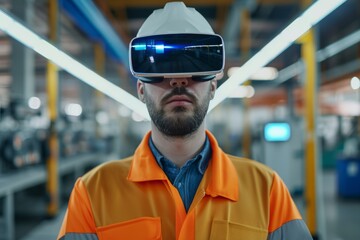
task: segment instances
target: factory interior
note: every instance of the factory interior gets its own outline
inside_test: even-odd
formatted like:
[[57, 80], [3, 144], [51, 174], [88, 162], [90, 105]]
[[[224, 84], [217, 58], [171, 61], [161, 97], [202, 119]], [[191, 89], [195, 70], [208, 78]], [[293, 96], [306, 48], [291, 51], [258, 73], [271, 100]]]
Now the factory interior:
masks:
[[[205, 120], [207, 128], [213, 133], [223, 150], [232, 155], [250, 158], [270, 166], [282, 177], [315, 240], [360, 240], [360, 0], [183, 0], [188, 7], [193, 7], [207, 19], [216, 33], [223, 37], [225, 48], [225, 67]], [[147, 17], [156, 9], [162, 8], [167, 0], [0, 0], [0, 240], [41, 240], [57, 238], [72, 188], [77, 178], [101, 163], [131, 156], [144, 136], [150, 129], [150, 121], [145, 105], [137, 99], [137, 80], [129, 70], [128, 46]]]

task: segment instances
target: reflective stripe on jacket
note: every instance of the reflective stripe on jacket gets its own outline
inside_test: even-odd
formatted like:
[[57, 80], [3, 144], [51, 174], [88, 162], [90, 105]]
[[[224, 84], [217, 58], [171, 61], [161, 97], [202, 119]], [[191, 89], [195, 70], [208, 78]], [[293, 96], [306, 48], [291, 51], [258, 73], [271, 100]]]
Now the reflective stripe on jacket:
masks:
[[69, 201], [68, 207], [58, 239], [69, 240], [78, 240], [153, 239], [174, 239], [183, 240], [206, 239], [283, 240], [303, 240], [312, 239], [285, 185], [276, 173], [267, 167], [255, 161], [236, 157], [225, 154], [219, 147], [213, 135], [207, 131], [212, 150], [212, 157], [192, 203], [187, 214], [177, 189], [170, 182], [154, 158], [148, 145], [149, 132], [144, 138], [132, 157], [126, 159], [104, 163], [77, 180]]

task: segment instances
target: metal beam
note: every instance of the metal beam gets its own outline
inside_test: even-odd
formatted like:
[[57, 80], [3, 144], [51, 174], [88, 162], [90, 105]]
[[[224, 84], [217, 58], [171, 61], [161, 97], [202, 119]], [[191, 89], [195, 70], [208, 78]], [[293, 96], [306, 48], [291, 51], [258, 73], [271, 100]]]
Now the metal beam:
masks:
[[297, 0], [257, 0], [258, 4], [265, 5], [290, 5], [297, 4], [300, 2]]
[[[10, 60], [11, 58], [10, 71], [12, 76], [11, 91], [11, 98], [18, 100], [26, 101], [35, 94], [34, 64], [35, 54], [33, 50], [28, 48], [24, 46], [19, 42], [11, 38], [11, 51]], [[28, 0], [27, 1], [17, 0], [13, 0], [12, 3], [12, 10], [15, 15], [22, 20], [30, 25], [34, 17], [34, 13], [33, 2]]]
[[[316, 52], [316, 58], [317, 62], [321, 62], [339, 53], [360, 42], [360, 29], [331, 44]], [[332, 80], [340, 77], [347, 74], [354, 72], [360, 68], [360, 59], [356, 59], [352, 61], [338, 66], [334, 68], [322, 73], [323, 82]], [[300, 59], [299, 61], [283, 69], [279, 73], [279, 77], [274, 81], [272, 86], [275, 87], [296, 76], [304, 71], [304, 64]]]
[[[153, 0], [149, 1], [139, 0], [121, 0], [123, 1], [115, 0], [106, 0], [106, 1], [112, 8], [135, 7], [156, 7], [163, 6], [169, 1], [167, 0]], [[224, 5], [230, 5], [235, 1], [233, 0], [184, 0], [183, 2], [188, 6], [210, 6], [217, 5], [215, 6]]]
[[59, 2], [64, 9], [74, 18], [77, 25], [85, 31], [87, 35], [97, 41], [101, 41], [105, 45], [107, 50], [111, 57], [128, 67], [128, 47], [118, 35], [114, 30], [97, 6], [95, 5], [93, 1], [87, 1], [63, 0]]
[[225, 25], [224, 26], [227, 14], [228, 16], [228, 11], [229, 7], [224, 5], [218, 5], [216, 9], [216, 19], [215, 23], [216, 23], [214, 31], [217, 32], [221, 32], [221, 29], [224, 29]]
[[126, 31], [128, 24], [128, 22], [125, 8], [118, 8], [117, 11], [119, 17], [116, 19], [111, 12], [111, 7], [110, 5], [105, 2], [107, 1], [95, 0], [96, 4], [106, 17], [113, 27], [117, 32], [120, 36], [123, 41], [127, 44], [129, 43], [131, 39], [130, 35], [128, 31]]
[[237, 0], [235, 0], [233, 4], [230, 9], [230, 11], [226, 20], [225, 26], [223, 31], [221, 34], [223, 37], [225, 45], [226, 50], [227, 54], [232, 53], [236, 54], [237, 53], [236, 49], [238, 45], [238, 42], [234, 42], [233, 40], [238, 38], [238, 36], [241, 31], [241, 12], [244, 10], [251, 12], [254, 7], [256, 6], [254, 1], [248, 0], [243, 1]]

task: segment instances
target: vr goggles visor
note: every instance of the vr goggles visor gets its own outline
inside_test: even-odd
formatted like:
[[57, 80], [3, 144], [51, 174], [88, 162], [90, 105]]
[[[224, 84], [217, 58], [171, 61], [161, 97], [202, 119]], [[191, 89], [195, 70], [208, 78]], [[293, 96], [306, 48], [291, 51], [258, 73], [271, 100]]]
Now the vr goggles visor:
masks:
[[200, 81], [207, 81], [215, 78], [215, 76], [223, 71], [224, 65], [224, 45], [221, 36], [214, 34], [165, 34], [161, 35], [156, 35], [134, 38], [130, 43], [130, 68], [133, 75], [142, 81], [151, 83], [160, 82], [165, 78], [178, 77], [191, 77], [195, 80]]

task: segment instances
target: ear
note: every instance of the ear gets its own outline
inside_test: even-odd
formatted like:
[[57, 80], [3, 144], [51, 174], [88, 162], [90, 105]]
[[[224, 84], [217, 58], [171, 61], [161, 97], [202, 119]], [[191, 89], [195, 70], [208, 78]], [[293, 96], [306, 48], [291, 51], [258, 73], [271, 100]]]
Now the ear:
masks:
[[143, 102], [145, 102], [144, 93], [145, 89], [144, 91], [144, 83], [139, 80], [137, 80], [137, 88], [138, 98]]
[[211, 99], [213, 99], [215, 95], [215, 92], [217, 88], [217, 80], [211, 80], [210, 85], [210, 91]]

